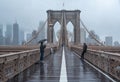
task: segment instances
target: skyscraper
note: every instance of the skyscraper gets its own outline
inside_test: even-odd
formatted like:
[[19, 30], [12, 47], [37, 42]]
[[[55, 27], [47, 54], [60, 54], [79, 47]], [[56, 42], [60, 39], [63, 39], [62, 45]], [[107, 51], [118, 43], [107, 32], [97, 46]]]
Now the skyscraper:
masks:
[[[37, 38], [37, 41], [41, 40], [41, 39], [45, 39], [45, 28], [44, 27], [42, 27], [44, 23], [44, 21], [40, 21], [39, 25], [38, 30], [41, 30], [41, 32], [39, 34]], [[42, 29], [42, 30], [41, 30]]]
[[120, 46], [119, 42], [117, 41], [115, 41], [114, 44], [114, 46], [118, 47], [119, 46]]
[[27, 42], [32, 38], [32, 34], [28, 33], [26, 35], [26, 42]]
[[4, 43], [3, 30], [3, 25], [1, 23], [0, 28], [0, 45], [3, 45]]
[[108, 36], [106, 37], [105, 38], [105, 45], [108, 46], [112, 46], [113, 42], [112, 36]]
[[0, 24], [0, 35], [4, 36], [3, 35], [3, 26], [4, 25]]
[[17, 22], [13, 24], [13, 45], [18, 45], [19, 43], [19, 25], [17, 23]]
[[36, 30], [33, 30], [32, 35], [32, 37], [35, 37], [32, 41], [32, 44], [37, 44], [38, 43], [37, 39], [38, 38], [34, 36], [36, 36], [37, 32]]
[[21, 30], [19, 32], [19, 43], [21, 46], [24, 41], [25, 41], [24, 36], [24, 32], [25, 31]]
[[5, 44], [7, 45], [11, 45], [12, 43], [12, 25], [8, 24], [6, 26], [5, 39]]

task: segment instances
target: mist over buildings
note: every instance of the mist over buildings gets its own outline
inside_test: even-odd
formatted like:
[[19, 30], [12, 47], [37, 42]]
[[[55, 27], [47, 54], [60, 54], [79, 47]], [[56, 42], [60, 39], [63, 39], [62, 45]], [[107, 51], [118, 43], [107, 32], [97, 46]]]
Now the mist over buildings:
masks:
[[[30, 32], [34, 29], [37, 29], [39, 25], [39, 21], [44, 21], [47, 19], [47, 15], [46, 10], [50, 9], [57, 10], [65, 9], [68, 10], [72, 9], [73, 10], [77, 9], [81, 10], [81, 18], [84, 22], [89, 30], [93, 30], [103, 39], [104, 37], [110, 35], [111, 37], [112, 35], [114, 40], [120, 41], [119, 35], [120, 25], [120, 4], [120, 0], [50, 0], [29, 0], [1, 0], [0, 3], [0, 24], [4, 24], [2, 25], [6, 26], [6, 24], [12, 24], [16, 21], [18, 22], [20, 29], [22, 29], [26, 32]], [[64, 7], [63, 5], [64, 3]]]

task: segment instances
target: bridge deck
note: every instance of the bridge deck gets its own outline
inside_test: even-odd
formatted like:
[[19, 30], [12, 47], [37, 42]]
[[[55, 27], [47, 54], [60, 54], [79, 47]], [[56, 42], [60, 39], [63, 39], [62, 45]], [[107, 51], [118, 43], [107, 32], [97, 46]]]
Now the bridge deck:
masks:
[[[10, 80], [7, 82], [60, 82], [61, 67], [62, 59], [62, 50], [61, 48], [58, 52], [47, 57], [44, 61], [44, 62], [39, 63], [41, 64], [36, 64], [30, 67], [30, 68], [26, 70], [22, 73]], [[67, 82], [113, 82], [110, 80], [105, 76], [93, 68], [88, 64], [82, 60], [77, 57], [77, 56], [67, 49], [65, 49], [65, 54], [66, 68], [67, 76], [65, 77], [64, 75], [64, 79], [65, 78], [67, 78]], [[61, 82], [65, 82], [63, 78], [63, 81]]]

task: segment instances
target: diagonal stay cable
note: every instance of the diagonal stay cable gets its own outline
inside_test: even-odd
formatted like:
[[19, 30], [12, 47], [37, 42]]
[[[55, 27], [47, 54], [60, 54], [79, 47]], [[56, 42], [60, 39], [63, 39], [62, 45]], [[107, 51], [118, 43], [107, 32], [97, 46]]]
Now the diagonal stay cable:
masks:
[[40, 28], [36, 34], [37, 35], [32, 36], [32, 38], [23, 45], [27, 45], [35, 39], [37, 38], [37, 37], [43, 29], [44, 28], [46, 23], [47, 23], [47, 20], [46, 20], [43, 25], [42, 28]]
[[82, 20], [80, 21], [82, 25], [84, 28], [93, 39], [99, 44], [103, 46], [104, 46], [103, 43], [102, 43], [97, 39], [96, 38], [90, 31], [89, 33], [89, 31], [85, 25]]

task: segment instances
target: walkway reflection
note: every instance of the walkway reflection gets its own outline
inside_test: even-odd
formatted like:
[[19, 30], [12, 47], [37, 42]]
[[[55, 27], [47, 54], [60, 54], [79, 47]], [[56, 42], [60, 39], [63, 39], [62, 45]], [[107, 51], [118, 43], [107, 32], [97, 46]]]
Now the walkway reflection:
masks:
[[113, 82], [110, 80], [102, 74], [96, 70], [88, 64], [83, 60], [78, 57], [70, 51], [67, 49], [66, 50], [66, 61], [67, 65], [66, 63], [67, 67], [67, 70], [68, 82]]
[[61, 63], [62, 55], [61, 57], [62, 52], [61, 50], [62, 50], [61, 48], [59, 51], [54, 54], [48, 56], [48, 58], [47, 56], [43, 62], [38, 62], [38, 63], [33, 65], [23, 72], [13, 78], [8, 81], [9, 82], [59, 82], [60, 76]]
[[[39, 62], [39, 63], [33, 65], [23, 72], [13, 78], [8, 81], [9, 82], [59, 82], [60, 76], [61, 64], [62, 54], [61, 56], [62, 52], [62, 48], [61, 50], [54, 54], [48, 56], [48, 58], [47, 56], [43, 62]], [[74, 54], [66, 48], [65, 50], [66, 66], [67, 72], [67, 76], [68, 82], [113, 82], [110, 80], [102, 74], [100, 73], [88, 64], [83, 60], [82, 60], [79, 58]]]

